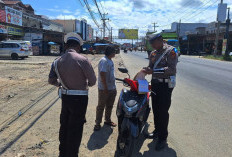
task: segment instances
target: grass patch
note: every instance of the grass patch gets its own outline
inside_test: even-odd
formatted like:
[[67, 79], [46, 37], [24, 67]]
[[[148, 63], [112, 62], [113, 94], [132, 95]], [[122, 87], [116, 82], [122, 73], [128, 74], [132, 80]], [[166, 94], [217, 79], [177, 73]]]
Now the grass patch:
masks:
[[210, 59], [218, 60], [223, 61], [232, 61], [232, 56], [227, 56], [229, 57], [223, 56], [219, 56], [209, 55], [205, 55], [207, 56], [203, 56], [203, 58]]

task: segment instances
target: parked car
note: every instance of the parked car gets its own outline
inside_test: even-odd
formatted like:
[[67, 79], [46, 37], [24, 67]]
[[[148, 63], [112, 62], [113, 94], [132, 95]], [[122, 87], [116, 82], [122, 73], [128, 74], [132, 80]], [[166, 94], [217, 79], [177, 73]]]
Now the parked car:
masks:
[[28, 42], [23, 41], [9, 40], [8, 41], [4, 41], [0, 42], [0, 57], [6, 57], [6, 58], [10, 57], [14, 60], [16, 60], [20, 58], [22, 59], [27, 58], [30, 54], [30, 49], [27, 43]]
[[96, 43], [93, 45], [93, 49], [94, 53], [99, 54], [104, 54], [105, 50], [105, 48], [109, 45], [111, 44], [97, 43]]

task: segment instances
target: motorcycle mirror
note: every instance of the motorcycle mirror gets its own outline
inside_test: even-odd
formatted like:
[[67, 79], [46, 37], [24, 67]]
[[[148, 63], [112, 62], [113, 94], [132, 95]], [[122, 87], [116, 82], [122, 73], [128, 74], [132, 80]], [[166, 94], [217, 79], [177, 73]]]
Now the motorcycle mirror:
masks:
[[125, 68], [118, 68], [119, 71], [123, 73], [128, 73], [128, 70]]

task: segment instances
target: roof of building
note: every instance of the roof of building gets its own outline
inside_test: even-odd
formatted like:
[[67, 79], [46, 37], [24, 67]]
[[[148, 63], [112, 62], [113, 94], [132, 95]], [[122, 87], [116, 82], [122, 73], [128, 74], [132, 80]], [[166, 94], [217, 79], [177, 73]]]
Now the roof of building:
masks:
[[30, 4], [24, 4], [24, 5], [26, 8], [31, 10], [34, 11], [34, 10]]
[[4, 3], [8, 5], [14, 5], [19, 3], [23, 3], [20, 1], [15, 1], [3, 0]]

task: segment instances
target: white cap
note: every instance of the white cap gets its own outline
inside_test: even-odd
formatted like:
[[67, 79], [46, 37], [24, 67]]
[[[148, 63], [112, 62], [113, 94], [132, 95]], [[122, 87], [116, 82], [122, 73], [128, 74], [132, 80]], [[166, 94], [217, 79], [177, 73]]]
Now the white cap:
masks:
[[67, 33], [64, 37], [64, 41], [66, 44], [68, 40], [74, 40], [80, 43], [80, 47], [81, 46], [83, 45], [83, 41], [80, 35], [74, 32], [69, 32], [71, 33]]

